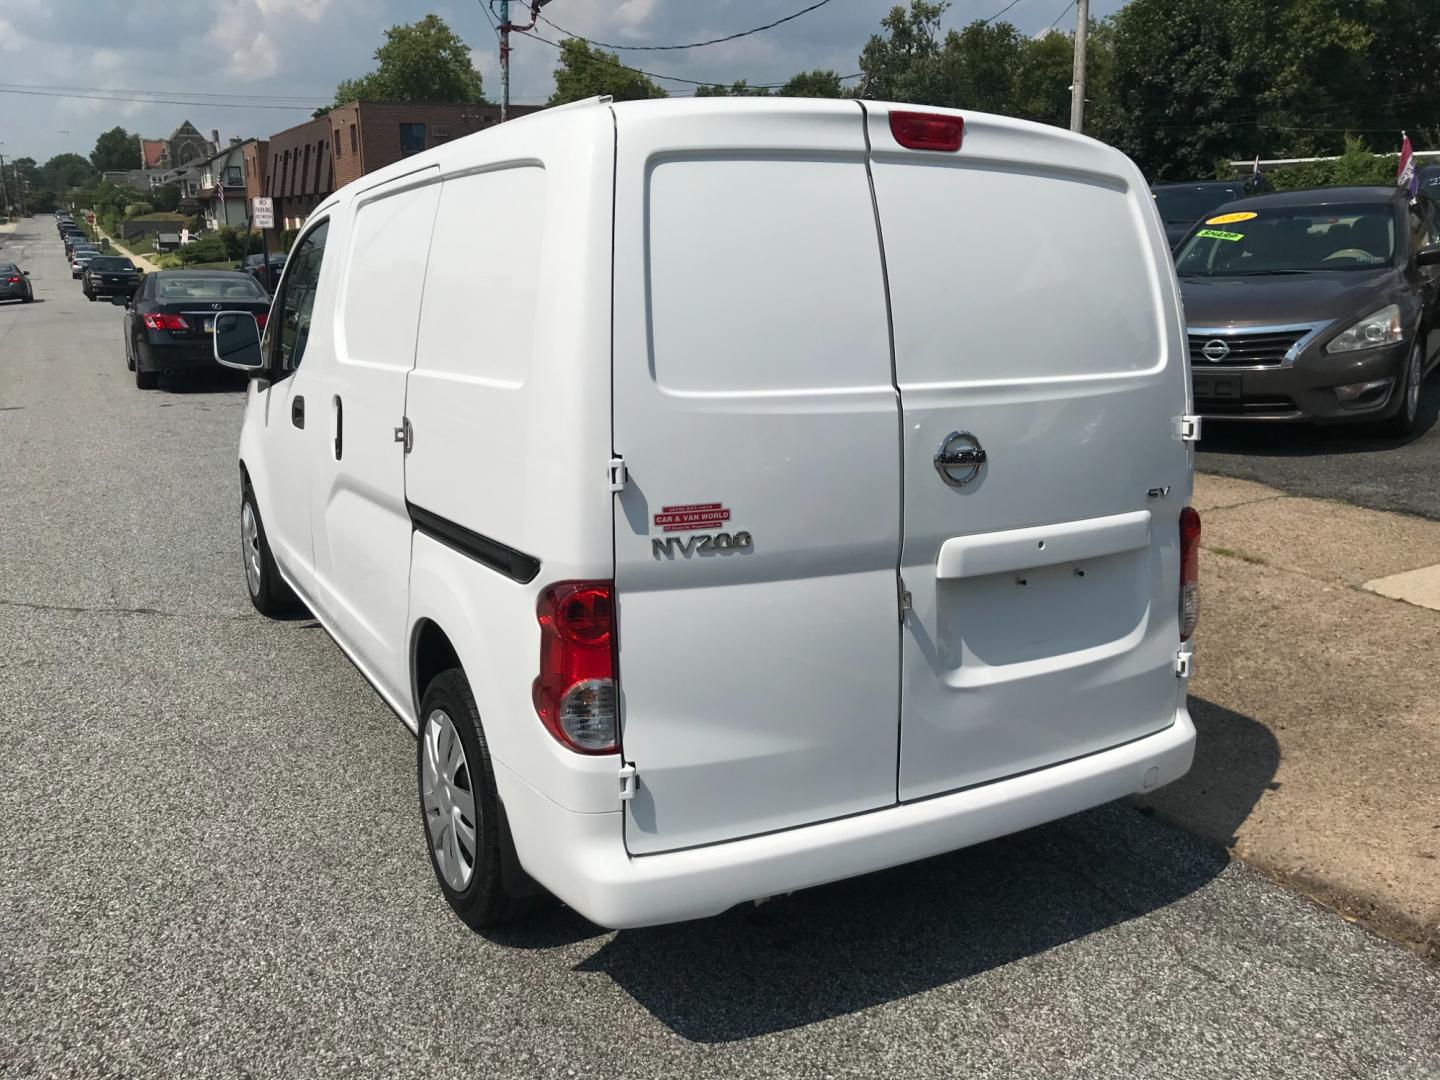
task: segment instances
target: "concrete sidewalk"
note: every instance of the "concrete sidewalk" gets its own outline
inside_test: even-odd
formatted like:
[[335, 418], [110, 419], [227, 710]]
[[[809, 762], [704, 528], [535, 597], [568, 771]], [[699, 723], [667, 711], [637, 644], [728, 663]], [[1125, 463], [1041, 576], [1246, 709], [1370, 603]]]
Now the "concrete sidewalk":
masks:
[[1434, 668], [1440, 653], [1440, 622], [1435, 583], [1440, 577], [1440, 522], [1293, 496], [1252, 482], [1197, 474], [1194, 505], [1203, 512], [1201, 614], [1191, 706], [1200, 734], [1193, 772], [1141, 804], [1227, 848], [1244, 861], [1397, 940], [1440, 955], [1440, 701], [1434, 690]]

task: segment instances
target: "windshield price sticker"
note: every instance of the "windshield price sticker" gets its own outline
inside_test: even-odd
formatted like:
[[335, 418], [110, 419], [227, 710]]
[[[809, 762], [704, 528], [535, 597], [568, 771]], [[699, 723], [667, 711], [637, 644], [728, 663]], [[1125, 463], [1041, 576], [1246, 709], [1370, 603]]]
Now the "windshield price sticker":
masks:
[[1244, 234], [1225, 231], [1217, 229], [1201, 229], [1196, 234], [1197, 238], [1209, 238], [1228, 241], [1239, 241], [1244, 239]]
[[1258, 216], [1258, 212], [1234, 212], [1206, 219], [1205, 225], [1220, 225], [1233, 224], [1254, 219]]

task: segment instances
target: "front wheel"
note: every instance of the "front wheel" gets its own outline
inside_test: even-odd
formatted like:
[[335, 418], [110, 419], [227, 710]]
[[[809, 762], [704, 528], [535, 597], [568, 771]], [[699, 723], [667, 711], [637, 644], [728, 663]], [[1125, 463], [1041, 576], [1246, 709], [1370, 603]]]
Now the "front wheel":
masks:
[[435, 677], [424, 692], [420, 713], [421, 724], [417, 747], [417, 777], [424, 834], [434, 874], [449, 905], [467, 925], [480, 929], [513, 921], [533, 907], [533, 898], [508, 894], [503, 878], [499, 802], [490, 755], [471, 690], [461, 669], [452, 668]]
[[253, 491], [247, 485], [242, 492], [241, 525], [242, 553], [248, 593], [255, 609], [267, 617], [276, 618], [293, 611], [298, 604], [298, 599], [279, 573], [260, 518]]
[[[1415, 432], [1417, 424], [1420, 394], [1423, 378], [1423, 348], [1418, 340], [1410, 352], [1396, 393], [1401, 397], [1401, 402], [1395, 414], [1381, 425], [1385, 434], [1396, 437], [1407, 437]], [[1418, 336], [1423, 340], [1423, 332]]]

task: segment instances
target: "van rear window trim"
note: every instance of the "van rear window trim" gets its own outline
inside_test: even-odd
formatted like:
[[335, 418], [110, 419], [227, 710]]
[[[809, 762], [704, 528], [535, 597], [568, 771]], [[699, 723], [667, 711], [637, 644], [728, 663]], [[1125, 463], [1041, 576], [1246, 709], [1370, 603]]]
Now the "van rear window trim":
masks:
[[406, 505], [414, 530], [485, 566], [498, 572], [521, 584], [529, 583], [538, 575], [541, 564], [538, 559], [424, 509], [408, 501]]

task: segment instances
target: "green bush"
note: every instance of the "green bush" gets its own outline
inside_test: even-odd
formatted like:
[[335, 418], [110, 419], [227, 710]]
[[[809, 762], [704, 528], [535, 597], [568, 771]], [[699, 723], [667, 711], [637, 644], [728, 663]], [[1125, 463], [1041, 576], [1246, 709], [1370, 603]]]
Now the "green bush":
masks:
[[1335, 160], [1312, 162], [1277, 167], [1265, 174], [1277, 190], [1291, 190], [1315, 187], [1394, 184], [1398, 168], [1398, 155], [1376, 156], [1356, 137], [1347, 135], [1344, 153]]
[[161, 269], [174, 269], [183, 267], [185, 264], [180, 255], [173, 253], [166, 253], [162, 254], [149, 256], [149, 260], [156, 266]]

